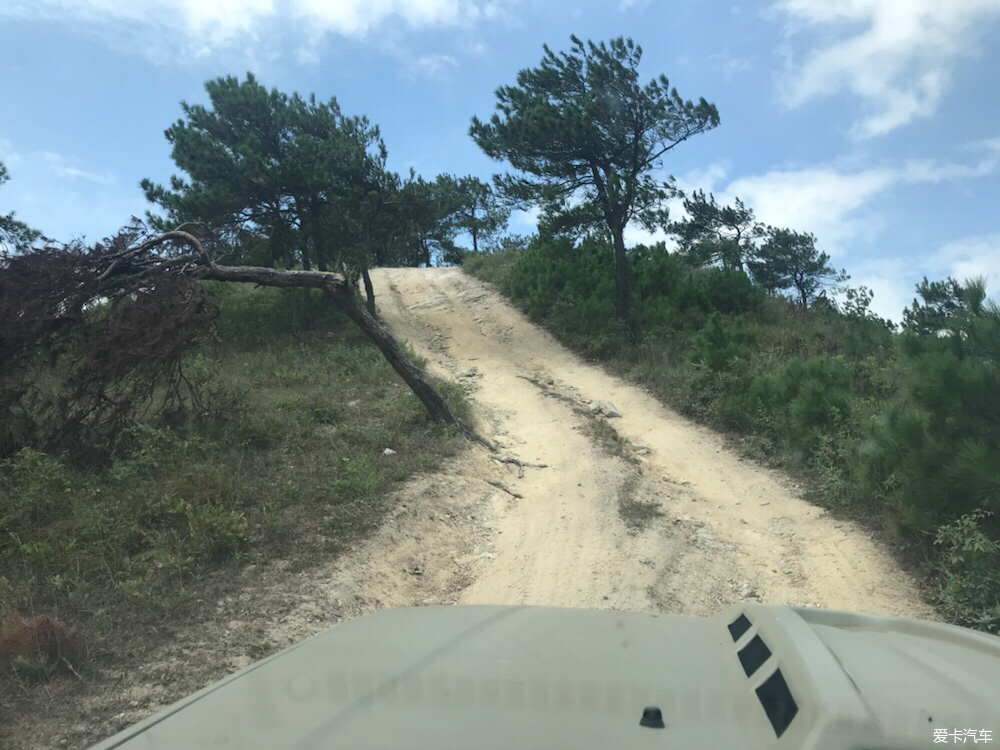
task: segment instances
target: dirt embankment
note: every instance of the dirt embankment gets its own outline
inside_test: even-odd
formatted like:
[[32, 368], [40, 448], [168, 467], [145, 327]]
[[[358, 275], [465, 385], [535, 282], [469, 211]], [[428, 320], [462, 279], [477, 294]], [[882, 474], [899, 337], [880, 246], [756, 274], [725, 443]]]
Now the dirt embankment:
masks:
[[[546, 468], [498, 462], [477, 445], [439, 472], [407, 483], [387, 521], [369, 540], [337, 559], [296, 572], [285, 560], [263, 561], [240, 572], [234, 594], [205, 604], [206, 620], [191, 626], [169, 624], [171, 636], [142, 664], [123, 664], [81, 684], [68, 680], [45, 689], [35, 708], [1, 745], [13, 748], [84, 748], [242, 666], [334, 624], [380, 608], [437, 603], [535, 604], [706, 614], [743, 599], [933, 618], [915, 584], [865, 532], [801, 500], [788, 479], [736, 457], [717, 435], [682, 418], [639, 389], [582, 362], [481, 283], [454, 269], [381, 269], [372, 273], [382, 317], [396, 334], [429, 360], [431, 372], [469, 384], [484, 434], [500, 443], [502, 455]], [[610, 419], [591, 413], [587, 402], [611, 401], [622, 416]], [[488, 483], [492, 479], [520, 497]]]

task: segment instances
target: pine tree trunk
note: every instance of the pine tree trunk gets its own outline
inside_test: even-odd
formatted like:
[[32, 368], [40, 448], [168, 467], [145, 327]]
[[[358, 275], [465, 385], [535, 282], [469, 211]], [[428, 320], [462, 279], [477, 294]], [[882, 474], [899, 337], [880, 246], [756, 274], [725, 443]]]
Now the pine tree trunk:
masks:
[[205, 279], [236, 282], [249, 282], [265, 286], [286, 287], [303, 287], [307, 294], [312, 287], [322, 289], [375, 344], [389, 363], [423, 404], [432, 417], [453, 425], [462, 426], [440, 395], [427, 380], [422, 371], [406, 358], [398, 344], [385, 327], [360, 303], [360, 299], [349, 286], [344, 278], [337, 274], [305, 271], [282, 272], [272, 268], [237, 266], [213, 266], [198, 269], [198, 276]]
[[623, 236], [623, 228], [615, 228], [613, 232], [613, 240], [615, 259], [615, 318], [627, 324], [629, 320], [629, 295], [628, 262]]
[[376, 316], [376, 308], [375, 295], [371, 279], [367, 268], [362, 268], [362, 278], [366, 294], [367, 306], [368, 311], [372, 316]]
[[623, 235], [624, 227], [616, 227], [613, 231], [613, 241], [615, 257], [615, 279], [616, 283], [615, 302], [615, 317], [623, 326], [626, 337], [630, 344], [638, 344], [638, 337], [632, 325], [629, 307], [629, 277], [628, 260]]

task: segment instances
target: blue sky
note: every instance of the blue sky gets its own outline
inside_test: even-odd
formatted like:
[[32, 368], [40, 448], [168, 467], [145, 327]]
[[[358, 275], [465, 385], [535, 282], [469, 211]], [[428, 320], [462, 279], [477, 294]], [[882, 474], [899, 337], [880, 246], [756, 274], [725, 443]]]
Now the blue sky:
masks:
[[[338, 100], [346, 114], [365, 114], [383, 130], [392, 168], [432, 177], [441, 172], [489, 176], [499, 169], [467, 137], [470, 117], [492, 114], [497, 86], [514, 82], [517, 70], [538, 64], [544, 45], [567, 49], [570, 34], [597, 41], [629, 35], [645, 49], [640, 71], [648, 78], [664, 73], [686, 99], [703, 96], [718, 106], [722, 125], [671, 152], [663, 166], [684, 188], [712, 190], [722, 202], [739, 196], [770, 224], [813, 232], [835, 263], [875, 291], [875, 310], [897, 320], [921, 277], [987, 275], [993, 297], [1000, 294], [1000, 0], [777, 0], [755, 3], [631, 0], [569, 3], [517, 0], [0, 0], [0, 155], [12, 177], [0, 191], [0, 213], [10, 212], [56, 239], [105, 237], [147, 208], [137, 184], [145, 176], [164, 183], [174, 171], [163, 131], [181, 115], [179, 101], [203, 102], [206, 79], [252, 70], [266, 86]], [[531, 231], [530, 215], [513, 220], [511, 231]], [[650, 237], [637, 228], [627, 236], [634, 243]]]

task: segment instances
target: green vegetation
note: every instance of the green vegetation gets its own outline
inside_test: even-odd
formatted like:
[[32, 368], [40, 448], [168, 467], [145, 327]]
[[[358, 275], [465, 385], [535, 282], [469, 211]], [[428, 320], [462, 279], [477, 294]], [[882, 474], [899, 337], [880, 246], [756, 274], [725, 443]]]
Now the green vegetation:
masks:
[[[98, 644], [136, 623], [187, 604], [207, 572], [264, 557], [309, 563], [311, 553], [335, 551], [374, 526], [389, 506], [388, 489], [415, 473], [432, 469], [460, 446], [452, 431], [430, 420], [420, 402], [399, 379], [380, 353], [346, 317], [316, 297], [309, 305], [308, 325], [291, 323], [307, 319], [301, 290], [255, 289], [249, 285], [213, 284], [211, 290], [222, 311], [216, 325], [219, 340], [191, 351], [184, 361], [185, 376], [199, 389], [206, 411], [190, 410], [182, 421], [150, 418], [120, 432], [100, 463], [24, 448], [0, 463], [0, 596], [5, 608], [29, 614], [44, 612], [82, 626]], [[458, 388], [441, 388], [452, 409], [466, 417], [469, 408]]]
[[486, 123], [474, 116], [469, 134], [490, 158], [507, 162], [520, 173], [495, 178], [504, 196], [515, 201], [537, 204], [542, 210], [542, 224], [552, 231], [585, 231], [599, 226], [609, 233], [614, 247], [615, 314], [630, 336], [628, 259], [622, 234], [633, 218], [648, 228], [661, 227], [668, 218], [663, 203], [673, 190], [672, 181], [655, 180], [653, 173], [668, 152], [693, 136], [711, 130], [720, 124], [716, 107], [702, 98], [696, 103], [683, 100], [664, 75], [641, 85], [638, 70], [643, 50], [630, 39], [619, 38], [597, 44], [571, 36], [571, 52], [555, 53], [548, 46], [538, 67], [519, 71], [516, 86], [502, 86], [496, 91], [497, 111]]
[[498, 202], [492, 187], [476, 178], [441, 175], [429, 181], [411, 171], [405, 178], [386, 169], [388, 150], [377, 127], [364, 117], [344, 115], [335, 97], [326, 102], [265, 88], [251, 73], [243, 81], [231, 76], [212, 79], [205, 86], [211, 106], [180, 103], [184, 116], [166, 130], [172, 158], [184, 177], [173, 176], [168, 187], [144, 178], [140, 184], [147, 199], [165, 215], [148, 214], [151, 226], [162, 232], [186, 223], [211, 228], [220, 261], [277, 267], [345, 271], [354, 284], [363, 277], [372, 311], [373, 293], [367, 272], [370, 267], [458, 262], [461, 252], [455, 238], [466, 234], [474, 248], [494, 241], [511, 210]]
[[[660, 245], [629, 250], [630, 311], [642, 340], [631, 346], [615, 318], [613, 245], [607, 236], [593, 235], [578, 241], [562, 236], [537, 236], [491, 254], [469, 254], [463, 264], [467, 272], [494, 283], [529, 315], [582, 355], [634, 378], [682, 412], [728, 432], [751, 456], [781, 463], [806, 479], [815, 502], [861, 519], [903, 543], [911, 560], [920, 560], [936, 589], [942, 611], [959, 623], [1000, 632], [1000, 309], [988, 302], [981, 282], [924, 282], [900, 332], [870, 312], [871, 293], [864, 288], [846, 290], [841, 304], [817, 296], [815, 283], [833, 283], [823, 256], [796, 284], [766, 287], [738, 267], [785, 256], [769, 253], [769, 239], [783, 232], [769, 228], [734, 242], [735, 231], [721, 235], [729, 245], [712, 245], [709, 232], [692, 232], [694, 241], [675, 253]], [[731, 213], [725, 217], [731, 228], [748, 218]], [[774, 293], [787, 287], [793, 299]]]
[[[685, 218], [669, 224], [665, 200], [681, 193], [656, 176], [670, 150], [720, 124], [714, 104], [684, 100], [663, 75], [640, 84], [641, 48], [626, 38], [597, 44], [573, 38], [570, 52], [552, 52], [496, 92], [497, 112], [486, 121], [473, 117], [470, 134], [486, 155], [513, 168], [489, 184], [471, 177], [390, 173], [381, 131], [364, 117], [343, 115], [338, 103], [267, 89], [252, 76], [207, 81], [208, 106], [182, 104], [183, 117], [165, 131], [178, 172], [165, 186], [143, 179], [142, 193], [162, 213], [148, 218], [158, 232], [182, 225], [198, 236], [179, 249], [177, 237], [149, 241], [138, 223], [94, 247], [39, 245], [40, 234], [8, 214], [0, 215], [0, 295], [8, 323], [0, 338], [0, 588], [0, 666], [30, 664], [32, 642], [44, 637], [62, 662], [78, 625], [99, 644], [170, 611], [179, 616], [214, 572], [257, 558], [294, 558], [307, 565], [311, 552], [337, 550], [380, 521], [392, 483], [435, 466], [459, 446], [451, 431], [426, 416], [427, 391], [356, 303], [362, 289], [375, 314], [370, 267], [462, 262], [467, 271], [496, 284], [531, 316], [581, 353], [641, 382], [681, 411], [730, 433], [753, 456], [782, 463], [808, 479], [815, 501], [891, 532], [927, 567], [944, 611], [958, 622], [1000, 632], [1000, 314], [979, 282], [924, 281], [900, 331], [870, 312], [871, 292], [850, 288], [811, 234], [761, 225], [742, 201], [725, 207], [700, 191], [684, 198]], [[315, 292], [208, 283], [204, 279], [275, 279], [272, 268], [343, 273], [318, 283], [349, 311], [358, 328]], [[625, 248], [624, 231], [633, 221], [674, 234], [679, 245]], [[510, 210], [532, 206], [541, 210], [541, 236], [501, 236]], [[628, 480], [618, 497], [623, 518], [639, 526], [657, 512]], [[253, 264], [266, 274], [226, 276], [193, 249], [200, 241], [217, 263]], [[632, 458], [620, 435], [594, 421], [593, 438], [609, 452]], [[436, 384], [449, 409], [461, 420], [469, 409], [458, 386]]]

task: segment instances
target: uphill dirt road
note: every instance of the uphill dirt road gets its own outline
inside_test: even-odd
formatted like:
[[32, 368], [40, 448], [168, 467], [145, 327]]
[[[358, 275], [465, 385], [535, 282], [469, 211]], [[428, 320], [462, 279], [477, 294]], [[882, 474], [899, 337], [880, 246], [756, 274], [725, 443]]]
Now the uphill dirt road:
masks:
[[[65, 680], [38, 688], [10, 728], [0, 727], [0, 746], [14, 750], [86, 748], [236, 670], [333, 625], [382, 608], [451, 603], [530, 604], [708, 615], [742, 599], [934, 618], [915, 585], [880, 546], [853, 524], [836, 520], [799, 498], [787, 478], [737, 458], [717, 435], [682, 418], [639, 389], [581, 361], [511, 307], [495, 291], [455, 269], [381, 269], [372, 273], [382, 318], [397, 336], [426, 358], [431, 372], [468, 385], [481, 433], [501, 446], [497, 455], [475, 445], [437, 470], [406, 482], [392, 497], [392, 508], [376, 532], [342, 554], [304, 566], [291, 560], [263, 559], [237, 570], [221, 595], [204, 601], [200, 618], [190, 623], [164, 623], [165, 631], [142, 656], [107, 666], [81, 682]], [[587, 401], [611, 401], [622, 416], [610, 419], [590, 413]]]
[[[495, 460], [468, 467], [520, 494], [520, 499], [496, 489], [481, 509], [489, 534], [467, 573], [469, 582], [456, 597], [459, 603], [534, 604], [707, 614], [744, 599], [933, 618], [913, 583], [865, 532], [800, 499], [789, 480], [735, 456], [719, 436], [678, 416], [644, 391], [583, 362], [505, 302], [494, 290], [454, 268], [436, 269], [380, 269], [372, 275], [378, 289], [380, 314], [397, 336], [426, 358], [433, 373], [468, 384], [477, 408], [481, 432], [500, 443], [502, 454], [547, 468], [520, 467]], [[622, 416], [613, 419], [592, 415], [588, 402], [610, 400]], [[625, 441], [607, 440], [610, 425]]]

